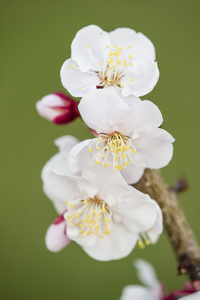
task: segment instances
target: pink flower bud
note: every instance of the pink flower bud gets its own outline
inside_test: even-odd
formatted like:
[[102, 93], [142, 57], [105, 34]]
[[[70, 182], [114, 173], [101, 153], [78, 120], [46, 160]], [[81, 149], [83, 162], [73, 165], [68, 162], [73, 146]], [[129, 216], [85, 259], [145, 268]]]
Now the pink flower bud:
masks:
[[50, 226], [47, 231], [45, 239], [46, 246], [49, 251], [53, 252], [57, 252], [61, 250], [68, 245], [71, 241], [67, 235], [66, 232], [66, 222], [63, 216], [64, 215], [60, 215]]
[[36, 108], [39, 114], [43, 117], [47, 119], [56, 124], [65, 124], [69, 123], [75, 119], [80, 116], [78, 109], [78, 102], [72, 99], [68, 96], [64, 94], [55, 92], [56, 93], [45, 96], [39, 101], [36, 104]]

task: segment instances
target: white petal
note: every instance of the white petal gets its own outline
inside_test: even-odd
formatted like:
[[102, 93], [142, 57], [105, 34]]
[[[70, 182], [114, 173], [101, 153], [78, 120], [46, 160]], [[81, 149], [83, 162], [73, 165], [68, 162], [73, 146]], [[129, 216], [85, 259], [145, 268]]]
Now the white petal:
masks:
[[98, 70], [100, 61], [102, 63], [110, 50], [105, 46], [110, 45], [110, 38], [108, 33], [104, 31], [99, 27], [95, 25], [91, 25], [86, 27], [85, 27], [78, 31], [73, 41], [71, 46], [72, 54], [72, 59], [76, 61], [80, 68], [80, 70], [84, 72], [90, 69]]
[[68, 245], [71, 241], [67, 235], [66, 234], [66, 222], [64, 221], [58, 224], [52, 224], [48, 229], [45, 237], [45, 241], [47, 249], [53, 252], [57, 252], [61, 250]]
[[[93, 129], [98, 133], [107, 133], [109, 134], [115, 131], [119, 131], [124, 120], [128, 121], [127, 113], [129, 112], [130, 106], [124, 101], [124, 99], [116, 89], [112, 87], [98, 90], [93, 90], [85, 96], [82, 99], [78, 107], [81, 115], [84, 121], [89, 127]], [[136, 105], [136, 103], [143, 103], [137, 100], [139, 99], [132, 96], [133, 106], [134, 108]], [[130, 119], [127, 127], [125, 123], [125, 126], [127, 129], [129, 127]], [[129, 101], [131, 102], [131, 97], [129, 97]], [[124, 119], [122, 121], [121, 119], [123, 115]]]
[[131, 285], [127, 286], [123, 289], [122, 294], [120, 298], [120, 300], [148, 300], [156, 300], [152, 294], [150, 290], [144, 287], [136, 285]]
[[[138, 97], [145, 95], [152, 91], [158, 80], [159, 76], [159, 71], [157, 65], [157, 63], [149, 60], [136, 60], [130, 72], [124, 73], [126, 74], [122, 77], [121, 82], [124, 86], [122, 93], [123, 96], [128, 96], [132, 94], [133, 94]], [[134, 81], [131, 80], [134, 78]]]
[[56, 195], [49, 190], [48, 185], [43, 184], [43, 190], [46, 196], [51, 200], [54, 207], [58, 214], [63, 214], [66, 210], [66, 206], [63, 201], [60, 200], [59, 196]]
[[93, 155], [89, 152], [89, 145], [92, 141], [92, 139], [88, 139], [81, 142], [72, 148], [71, 152], [70, 153], [70, 168], [72, 171], [73, 172], [77, 172], [77, 173], [82, 171], [84, 165], [90, 164], [92, 160]]
[[98, 238], [96, 241], [95, 245], [91, 247], [85, 247], [83, 248], [87, 254], [93, 258], [101, 261], [105, 261], [117, 259], [120, 259], [130, 254], [137, 241], [137, 235], [135, 235], [127, 231], [126, 228], [121, 225], [115, 224], [112, 228], [109, 236], [104, 236], [104, 239]]
[[158, 280], [154, 269], [152, 265], [149, 263], [141, 259], [138, 259], [134, 261], [134, 265], [137, 269], [137, 275], [141, 282], [142, 283], [148, 287], [150, 288], [154, 288], [158, 283]]
[[118, 204], [119, 203], [124, 203], [124, 198], [131, 197], [132, 197], [133, 193], [133, 188], [127, 185], [126, 181], [123, 178], [119, 171], [114, 172], [112, 166], [105, 167], [101, 165], [91, 164], [90, 165], [84, 168], [82, 172], [83, 176], [89, 180], [93, 181], [98, 190], [97, 195], [100, 199], [102, 199], [111, 207]]
[[[151, 128], [158, 127], [162, 124], [163, 120], [162, 115], [159, 109], [155, 104], [150, 101], [144, 100], [133, 107], [130, 111], [130, 116], [132, 124], [128, 125], [134, 129], [135, 130], [139, 128]], [[125, 121], [125, 117], [123, 115], [124, 119], [124, 123]]]
[[52, 94], [48, 95], [47, 95], [41, 99], [41, 100], [36, 103], [36, 108], [38, 112], [41, 116], [46, 118], [51, 121], [52, 121], [60, 114], [57, 110], [53, 109], [55, 105], [56, 106], [63, 106], [63, 102], [61, 98], [59, 96]]
[[132, 140], [134, 141], [134, 145], [136, 149], [136, 153], [133, 158], [133, 162], [137, 167], [152, 168], [157, 169], [166, 166], [170, 161], [173, 155], [173, 146], [172, 144], [174, 141], [173, 137], [166, 131], [162, 129], [158, 128], [152, 128], [150, 129], [138, 129], [135, 133], [135, 137], [133, 134]]
[[147, 233], [150, 240], [152, 244], [155, 244], [157, 241], [159, 237], [163, 230], [163, 216], [160, 208], [158, 204], [156, 203], [155, 203], [157, 211], [157, 216], [155, 222], [152, 227]]
[[77, 138], [76, 138], [70, 135], [65, 135], [67, 136], [62, 136], [58, 138], [54, 141], [54, 143], [58, 148], [60, 152], [63, 151], [65, 151], [70, 152], [72, 148], [73, 147], [80, 142], [79, 141]]
[[121, 216], [121, 223], [122, 223], [126, 226], [128, 230], [134, 233], [141, 233], [150, 230], [155, 223], [157, 218], [157, 212], [156, 205], [154, 200], [151, 200], [149, 196], [140, 192], [133, 188], [132, 195], [132, 197], [123, 199], [124, 200], [122, 204], [120, 204], [112, 209], [113, 215], [116, 213]]
[[132, 53], [133, 59], [142, 59], [140, 60], [146, 59], [155, 60], [155, 49], [153, 44], [145, 35], [141, 33], [137, 33], [133, 30], [129, 28], [119, 28], [109, 33], [113, 46], [115, 43], [117, 47], [123, 47], [123, 49], [127, 49], [130, 45], [132, 47], [128, 49], [128, 53]]
[[125, 169], [121, 171], [121, 173], [123, 177], [126, 181], [129, 184], [133, 184], [139, 181], [141, 178], [144, 172], [144, 168], [137, 167], [133, 164], [129, 164]]
[[[87, 94], [91, 87], [96, 87], [97, 84], [98, 86], [100, 81], [98, 75], [95, 73], [82, 72], [80, 71], [76, 62], [71, 59], [67, 59], [63, 64], [61, 68], [60, 74], [62, 83], [65, 88], [69, 91], [69, 93], [75, 97], [81, 97], [86, 94]], [[71, 67], [74, 66], [75, 68]]]
[[53, 196], [53, 197], [57, 198], [64, 203], [66, 201], [72, 201], [70, 200], [78, 199], [87, 195], [91, 197], [93, 197], [96, 195], [97, 191], [93, 183], [88, 180], [84, 178], [72, 176], [65, 176], [51, 172], [50, 172], [47, 177], [44, 183], [44, 188], [50, 192]]
[[43, 182], [46, 178], [46, 177], [50, 171], [54, 171], [61, 174], [66, 175], [70, 175], [72, 174], [70, 169], [69, 162], [69, 153], [72, 147], [76, 145], [78, 142], [78, 140], [72, 136], [64, 136], [57, 139], [56, 139], [54, 143], [59, 147], [60, 152], [56, 154], [49, 160], [47, 162], [44, 166], [42, 170], [41, 175]]
[[[48, 198], [52, 201], [54, 206], [56, 210], [59, 214], [63, 213], [66, 209], [66, 207], [64, 203], [55, 195], [49, 190], [45, 183], [48, 175], [50, 172], [54, 171], [61, 174], [66, 175], [71, 175], [72, 173], [70, 169], [69, 162], [69, 153], [71, 149], [70, 148], [74, 145], [78, 143], [77, 139], [71, 136], [64, 136], [57, 139], [56, 139], [54, 143], [59, 147], [60, 152], [56, 154], [49, 160], [47, 162], [43, 168], [41, 173], [41, 177], [44, 184], [43, 183], [43, 188], [44, 192]], [[74, 175], [78, 175], [77, 171]]]
[[200, 300], [200, 292], [197, 292], [192, 294], [181, 298], [183, 300]]

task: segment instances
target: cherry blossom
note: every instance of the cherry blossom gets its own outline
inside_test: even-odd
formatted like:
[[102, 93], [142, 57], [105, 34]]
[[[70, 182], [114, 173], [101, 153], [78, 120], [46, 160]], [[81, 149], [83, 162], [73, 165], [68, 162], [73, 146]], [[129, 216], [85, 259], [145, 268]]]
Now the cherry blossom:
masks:
[[200, 300], [200, 292], [195, 292], [194, 288], [193, 288], [191, 283], [186, 283], [184, 289], [180, 291], [174, 292], [169, 294], [164, 291], [164, 286], [158, 280], [154, 269], [151, 264], [141, 259], [137, 259], [134, 263], [137, 270], [137, 275], [141, 282], [145, 286], [135, 285], [129, 285], [124, 288], [121, 295], [120, 300], [131, 300], [135, 299], [140, 300], [174, 300], [178, 299], [187, 300]]
[[119, 169], [127, 182], [131, 184], [137, 182], [143, 174], [145, 168], [159, 169], [167, 165], [171, 159], [173, 154], [173, 148], [172, 144], [174, 141], [173, 137], [166, 131], [160, 128], [163, 120], [162, 115], [156, 105], [151, 102], [146, 100], [142, 101], [134, 96], [129, 96], [126, 101], [114, 88], [104, 90], [100, 90], [98, 94], [93, 90], [83, 97], [79, 105], [79, 110], [82, 117], [85, 122], [96, 134], [96, 138], [83, 141], [74, 147], [71, 152], [74, 159], [71, 167], [75, 171], [79, 170], [80, 166], [86, 162], [91, 161], [96, 164], [106, 167], [111, 165], [114, 171]]
[[112, 86], [120, 90], [125, 97], [132, 94], [136, 96], [142, 96], [148, 93], [153, 89], [157, 82], [159, 77], [159, 72], [155, 58], [155, 50], [153, 44], [146, 36], [141, 33], [137, 33], [133, 30], [129, 28], [119, 28], [109, 33], [104, 31], [99, 27], [95, 25], [90, 25], [78, 31], [71, 45], [71, 57], [65, 61], [61, 69], [61, 80], [64, 87], [75, 97], [81, 97], [89, 92], [91, 87], [95, 87], [96, 91], [101, 88], [106, 88]]
[[[162, 216], [161, 211], [157, 203], [148, 196], [127, 185], [120, 172], [113, 173], [112, 168], [108, 167], [106, 170], [102, 167], [97, 168], [94, 164], [83, 168], [81, 176], [65, 175], [61, 175], [60, 173], [51, 171], [43, 177], [44, 191], [48, 191], [47, 194], [50, 195], [52, 200], [62, 202], [66, 211], [63, 215], [66, 221], [66, 234], [70, 240], [73, 240], [83, 247], [87, 254], [95, 259], [104, 261], [123, 258], [129, 254], [137, 243], [141, 248], [151, 243], [155, 243], [162, 231]], [[51, 242], [56, 249], [56, 241], [54, 238], [55, 243]], [[59, 246], [62, 245], [59, 238]], [[64, 231], [62, 225], [60, 230]], [[61, 233], [61, 240], [64, 244]], [[54, 231], [50, 236], [54, 236]]]

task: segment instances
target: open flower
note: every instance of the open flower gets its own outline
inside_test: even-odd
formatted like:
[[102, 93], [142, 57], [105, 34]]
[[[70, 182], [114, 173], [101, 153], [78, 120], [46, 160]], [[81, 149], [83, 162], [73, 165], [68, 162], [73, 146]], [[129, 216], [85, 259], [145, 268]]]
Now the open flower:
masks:
[[133, 94], [136, 96], [142, 96], [148, 93], [153, 89], [159, 78], [159, 73], [157, 65], [155, 61], [155, 50], [153, 44], [146, 36], [141, 33], [137, 33], [133, 30], [128, 28], [119, 28], [109, 33], [104, 31], [99, 27], [94, 25], [90, 25], [78, 31], [71, 45], [71, 58], [65, 61], [61, 69], [61, 80], [64, 87], [75, 97], [81, 97], [87, 93], [91, 87], [96, 87], [96, 89], [114, 86], [122, 91], [122, 96], [127, 96]]
[[68, 96], [62, 93], [55, 93], [46, 96], [36, 103], [36, 108], [39, 114], [43, 117], [47, 119], [56, 124], [65, 124], [69, 123], [74, 120], [78, 117], [80, 117], [80, 115], [77, 108], [78, 104], [79, 103], [72, 99]]
[[158, 169], [167, 165], [172, 158], [173, 150], [172, 142], [174, 141], [173, 137], [167, 132], [159, 127], [163, 120], [160, 112], [156, 105], [149, 101], [143, 101], [134, 99], [132, 103], [130, 95], [127, 102], [124, 101], [123, 97], [119, 95], [119, 92], [112, 88], [105, 90], [100, 90], [98, 94], [93, 91], [83, 97], [79, 105], [79, 110], [82, 117], [85, 122], [90, 128], [96, 132], [97, 138], [86, 140], [77, 145], [72, 149], [71, 153], [74, 158], [72, 165], [73, 170], [77, 171], [82, 164], [89, 160], [99, 165], [104, 165], [104, 167], [111, 165], [114, 170], [119, 169], [127, 182], [131, 184], [137, 182], [141, 177], [145, 168], [149, 168]]
[[185, 288], [183, 290], [175, 292], [168, 294], [164, 292], [164, 287], [158, 280], [152, 265], [141, 259], [139, 259], [134, 262], [135, 267], [137, 268], [138, 276], [140, 280], [144, 285], [144, 286], [135, 285], [131, 285], [127, 286], [123, 289], [122, 294], [119, 300], [134, 300], [132, 299], [141, 300], [175, 300], [179, 299], [186, 300], [200, 300], [200, 292], [195, 292], [195, 291], [191, 284], [185, 284]]
[[[48, 172], [44, 179], [44, 190], [48, 192], [56, 201], [61, 201], [66, 207], [66, 212], [63, 214], [66, 221], [66, 233], [69, 239], [75, 241], [82, 246], [88, 255], [98, 260], [104, 261], [123, 258], [130, 253], [137, 242], [141, 248], [155, 242], [162, 231], [162, 218], [161, 211], [157, 203], [148, 196], [127, 185], [119, 172], [113, 173], [109, 166], [106, 170], [102, 167], [97, 168], [93, 164], [82, 169], [82, 176], [63, 175], [53, 172]], [[59, 239], [59, 246], [61, 244]]]
[[134, 300], [132, 299], [141, 300], [159, 300], [163, 299], [164, 294], [162, 285], [159, 283], [152, 265], [145, 261], [140, 259], [137, 259], [134, 263], [135, 267], [136, 267], [138, 272], [138, 276], [140, 280], [145, 286], [135, 285], [131, 285], [127, 286], [123, 289], [122, 294], [120, 298], [120, 300]]

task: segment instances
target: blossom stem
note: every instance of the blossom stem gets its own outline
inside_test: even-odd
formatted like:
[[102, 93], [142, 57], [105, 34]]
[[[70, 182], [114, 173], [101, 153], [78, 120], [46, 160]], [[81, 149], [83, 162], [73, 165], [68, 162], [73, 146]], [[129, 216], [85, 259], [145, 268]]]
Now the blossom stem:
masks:
[[159, 170], [154, 170], [146, 169], [142, 178], [134, 187], [143, 192], [148, 194], [152, 199], [156, 200], [162, 210], [164, 226], [176, 255], [179, 264], [178, 269], [179, 275], [188, 274], [190, 278], [193, 283], [195, 290], [200, 290], [200, 249], [195, 237], [193, 233], [186, 220], [182, 210], [178, 202], [178, 194], [175, 189], [171, 189], [167, 186], [162, 177]]

